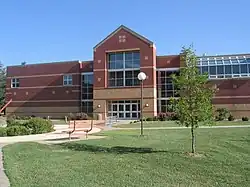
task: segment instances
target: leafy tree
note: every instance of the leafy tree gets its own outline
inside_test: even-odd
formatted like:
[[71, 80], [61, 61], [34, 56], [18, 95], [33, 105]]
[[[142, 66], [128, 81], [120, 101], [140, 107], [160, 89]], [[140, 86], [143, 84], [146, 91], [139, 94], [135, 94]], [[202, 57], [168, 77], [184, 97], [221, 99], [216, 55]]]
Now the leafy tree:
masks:
[[0, 60], [0, 107], [4, 104], [5, 98], [5, 94], [6, 78], [6, 72], [5, 68], [1, 62]]
[[191, 149], [192, 153], [195, 153], [195, 147], [196, 143], [195, 134], [195, 129], [201, 125], [208, 124], [212, 124], [214, 120], [213, 119], [213, 106], [211, 101], [215, 90], [212, 87], [208, 86], [208, 75], [201, 75], [197, 67], [197, 58], [194, 51], [192, 47], [187, 48], [183, 47], [182, 54], [182, 61], [184, 64], [180, 69], [180, 76], [174, 75], [172, 76], [173, 82], [177, 89], [177, 94], [179, 94], [179, 99], [172, 99], [171, 101], [174, 105], [174, 109], [178, 117], [178, 121], [179, 125], [185, 126], [191, 128], [191, 132], [192, 144]]

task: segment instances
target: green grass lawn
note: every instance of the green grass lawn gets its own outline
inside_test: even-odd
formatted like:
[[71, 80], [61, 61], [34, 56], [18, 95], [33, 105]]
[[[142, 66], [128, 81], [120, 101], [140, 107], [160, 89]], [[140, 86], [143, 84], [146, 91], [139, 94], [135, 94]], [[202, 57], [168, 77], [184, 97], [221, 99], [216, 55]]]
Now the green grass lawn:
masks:
[[197, 150], [203, 157], [190, 157], [185, 153], [190, 151], [190, 129], [174, 130], [145, 130], [145, 137], [139, 137], [139, 130], [113, 131], [108, 131], [98, 134], [108, 136], [104, 139], [74, 142], [58, 145], [47, 145], [35, 143], [21, 143], [9, 145], [3, 148], [4, 154], [4, 165], [12, 187], [34, 187], [39, 186], [44, 187], [48, 186], [63, 187], [98, 187], [102, 186], [109, 187], [130, 187], [134, 186], [143, 187], [157, 186], [155, 187], [180, 186], [188, 186], [192, 187], [199, 186], [234, 186], [247, 187], [250, 183], [250, 128], [236, 128], [232, 129], [197, 129]]
[[[142, 124], [144, 124], [144, 127], [179, 127], [179, 125], [174, 121], [146, 121]], [[246, 125], [250, 125], [250, 121], [219, 121], [214, 124], [216, 126], [229, 126]], [[116, 125], [112, 127], [127, 128], [131, 128], [135, 127], [139, 128], [140, 126], [140, 122], [135, 123], [127, 124]]]

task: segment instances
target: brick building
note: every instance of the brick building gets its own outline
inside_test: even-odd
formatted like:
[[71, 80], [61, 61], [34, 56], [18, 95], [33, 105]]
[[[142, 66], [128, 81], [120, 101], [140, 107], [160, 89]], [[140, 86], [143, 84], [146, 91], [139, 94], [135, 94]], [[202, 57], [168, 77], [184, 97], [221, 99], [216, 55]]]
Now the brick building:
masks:
[[[91, 114], [93, 112], [102, 114], [103, 118], [110, 115], [123, 119], [139, 118], [140, 114], [140, 83], [137, 78], [138, 73], [142, 71], [148, 76], [144, 83], [144, 103], [142, 103], [145, 116], [155, 116], [159, 112], [166, 112], [169, 98], [174, 96], [174, 88], [170, 76], [173, 72], [177, 74], [181, 65], [180, 54], [176, 55], [156, 56], [156, 48], [153, 42], [124, 26], [121, 26], [113, 32], [93, 48], [93, 61], [82, 61], [56, 62], [40, 64], [29, 64], [17, 66], [11, 66], [7, 67], [7, 76], [6, 101], [13, 99], [6, 109], [6, 114], [45, 116], [62, 117], [71, 112], [83, 112]], [[235, 55], [211, 56], [202, 56], [199, 60], [199, 67], [201, 72], [209, 72], [209, 77], [216, 85], [219, 91], [213, 100], [214, 104], [219, 107], [227, 107], [237, 116], [249, 116], [250, 104], [250, 54], [239, 54]], [[98, 104], [102, 107], [97, 108]], [[148, 107], [143, 107], [147, 104]]]

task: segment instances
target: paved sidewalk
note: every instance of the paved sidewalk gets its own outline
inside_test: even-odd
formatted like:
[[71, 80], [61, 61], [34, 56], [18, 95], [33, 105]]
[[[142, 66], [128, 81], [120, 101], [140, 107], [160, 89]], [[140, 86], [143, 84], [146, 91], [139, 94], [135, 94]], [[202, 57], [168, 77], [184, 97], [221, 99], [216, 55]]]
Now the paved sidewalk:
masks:
[[0, 146], [0, 187], [9, 187], [10, 185], [9, 180], [6, 175], [4, 171], [3, 164], [3, 157], [2, 150], [2, 146]]
[[[57, 140], [61, 140], [65, 139], [65, 141], [68, 141], [69, 136], [68, 134], [63, 132], [69, 130], [67, 126], [63, 125], [55, 125], [55, 129], [56, 131], [49, 133], [44, 134], [28, 135], [19, 136], [5, 137], [0, 137], [0, 144], [6, 144], [20, 142], [42, 141], [54, 140], [59, 139]], [[80, 138], [86, 135], [86, 133], [82, 131], [89, 128], [80, 128], [75, 130], [78, 130], [72, 134], [72, 138], [78, 138], [80, 141]], [[95, 133], [99, 132], [102, 130], [94, 127], [91, 132], [88, 133], [89, 135]]]
[[[199, 128], [205, 129], [218, 128], [250, 128], [250, 125], [236, 125], [234, 126], [200, 126]], [[151, 130], [159, 130], [163, 129], [161, 130], [170, 129], [186, 129], [191, 127], [145, 127], [142, 129]], [[139, 127], [131, 127], [127, 128], [125, 127], [123, 128], [115, 127], [111, 129], [114, 130], [138, 130], [141, 128]]]

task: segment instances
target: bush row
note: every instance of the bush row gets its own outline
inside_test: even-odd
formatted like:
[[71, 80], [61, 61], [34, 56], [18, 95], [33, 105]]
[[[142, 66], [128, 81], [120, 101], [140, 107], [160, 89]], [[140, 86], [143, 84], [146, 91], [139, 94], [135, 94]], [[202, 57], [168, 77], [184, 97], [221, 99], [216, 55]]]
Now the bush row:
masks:
[[[234, 121], [235, 119], [233, 115], [231, 114], [230, 113], [226, 108], [218, 108], [215, 112], [215, 120], [218, 121], [222, 121], [226, 119], [228, 119], [228, 121]], [[248, 117], [244, 116], [242, 117], [242, 121], [247, 121], [249, 120]]]
[[51, 132], [54, 130], [53, 125], [51, 121], [40, 118], [31, 118], [31, 119], [25, 122], [20, 122], [14, 119], [8, 119], [7, 122], [7, 127], [1, 127], [0, 130], [0, 136], [16, 136], [21, 135], [38, 134]]
[[73, 114], [75, 113], [71, 113], [67, 116], [68, 120], [87, 120], [92, 119], [85, 113], [77, 113]]

